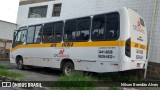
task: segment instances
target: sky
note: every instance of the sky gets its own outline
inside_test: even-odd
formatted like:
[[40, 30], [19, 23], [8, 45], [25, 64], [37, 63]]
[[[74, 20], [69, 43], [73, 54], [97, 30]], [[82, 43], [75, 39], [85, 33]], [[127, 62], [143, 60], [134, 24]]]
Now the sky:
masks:
[[14, 23], [16, 23], [17, 16], [19, 4], [19, 0], [1, 0], [0, 3], [0, 20], [6, 21]]

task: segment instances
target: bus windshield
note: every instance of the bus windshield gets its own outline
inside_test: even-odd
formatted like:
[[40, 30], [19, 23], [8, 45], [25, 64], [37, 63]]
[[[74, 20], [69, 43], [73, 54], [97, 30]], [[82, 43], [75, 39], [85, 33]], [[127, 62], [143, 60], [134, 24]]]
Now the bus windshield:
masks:
[[14, 47], [20, 44], [24, 43], [26, 38], [25, 39], [27, 31], [28, 30], [24, 29], [22, 30], [15, 30], [14, 32], [13, 39], [13, 43], [12, 47]]

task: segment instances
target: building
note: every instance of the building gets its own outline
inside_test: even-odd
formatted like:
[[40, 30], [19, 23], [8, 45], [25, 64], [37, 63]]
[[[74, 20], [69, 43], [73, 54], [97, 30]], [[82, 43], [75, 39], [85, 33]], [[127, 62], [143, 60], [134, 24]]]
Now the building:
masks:
[[7, 58], [9, 57], [9, 53], [11, 46], [13, 35], [14, 30], [18, 29], [17, 28], [17, 24], [12, 23], [0, 20], [0, 58], [8, 57]]
[[159, 38], [160, 30], [160, 0], [21, 0], [20, 3], [17, 21], [18, 25], [23, 26], [21, 25], [26, 25], [34, 23], [42, 23], [46, 21], [48, 22], [51, 21], [65, 20], [66, 18], [81, 17], [81, 16], [94, 14], [95, 12], [99, 12], [101, 13], [117, 9], [121, 7], [128, 7], [137, 10], [138, 13], [143, 17], [146, 22], [146, 24], [148, 31], [148, 36], [149, 52], [148, 57], [149, 63], [148, 72], [147, 76], [156, 77], [160, 77], [160, 60], [158, 56], [160, 55], [160, 42]]
[[0, 33], [1, 31], [0, 35], [0, 39], [11, 40], [12, 40], [13, 36], [14, 29], [15, 31], [17, 28], [17, 24], [5, 21], [0, 20]]

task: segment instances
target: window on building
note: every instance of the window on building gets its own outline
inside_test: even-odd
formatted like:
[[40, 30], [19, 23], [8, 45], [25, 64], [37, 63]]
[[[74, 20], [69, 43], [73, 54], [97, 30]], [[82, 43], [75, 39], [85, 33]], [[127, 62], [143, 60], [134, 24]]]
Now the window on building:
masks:
[[82, 18], [77, 20], [77, 35], [76, 33], [77, 38], [76, 36], [76, 41], [88, 41], [89, 39], [90, 23], [92, 23], [89, 21], [91, 21], [90, 17], [85, 17], [87, 18]]
[[60, 16], [61, 10], [61, 8], [62, 4], [60, 3], [58, 4], [54, 4], [53, 7], [53, 11], [52, 15], [53, 17], [58, 16]]
[[69, 41], [75, 41], [76, 39], [76, 23], [77, 25], [76, 19], [72, 20], [67, 20], [65, 23], [64, 36], [64, 41], [68, 42]]
[[46, 17], [47, 13], [47, 10], [48, 6], [40, 6], [36, 7], [30, 7], [29, 9], [29, 13], [28, 18], [42, 18]]

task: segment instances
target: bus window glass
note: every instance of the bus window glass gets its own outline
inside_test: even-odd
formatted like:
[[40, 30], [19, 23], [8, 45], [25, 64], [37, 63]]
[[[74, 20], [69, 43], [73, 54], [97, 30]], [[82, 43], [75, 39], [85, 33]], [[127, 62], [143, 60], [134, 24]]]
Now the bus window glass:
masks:
[[90, 17], [85, 18], [79, 19], [77, 21], [77, 34], [76, 41], [85, 41], [89, 40], [89, 36], [90, 26]]
[[107, 14], [106, 23], [106, 32], [105, 39], [108, 40], [115, 40], [119, 38], [119, 28], [120, 30], [119, 23], [119, 14], [117, 13], [109, 13], [111, 14]]
[[54, 25], [53, 39], [53, 42], [61, 42], [62, 40], [62, 36], [63, 26], [63, 22], [56, 22]]
[[104, 40], [105, 32], [105, 15], [98, 15], [93, 18], [93, 22], [92, 35], [92, 40]]
[[48, 43], [51, 42], [52, 38], [52, 33], [53, 27], [53, 23], [46, 23], [43, 28], [43, 41], [44, 43]]
[[28, 28], [27, 39], [27, 43], [33, 43], [34, 36], [35, 26], [32, 26]]
[[23, 30], [21, 34], [21, 39], [22, 43], [24, 43], [26, 39], [26, 36], [27, 30]]
[[75, 41], [76, 39], [75, 40], [76, 30], [76, 20], [68, 20], [68, 22], [67, 20], [65, 24], [64, 37], [64, 41], [68, 41], [67, 42], [71, 41]]
[[26, 38], [26, 34], [27, 30], [21, 30], [23, 31], [19, 31], [17, 37], [16, 38], [16, 42], [19, 43], [24, 43]]
[[20, 42], [21, 40], [21, 31], [20, 31], [17, 33], [16, 42]]
[[41, 41], [42, 31], [42, 27], [43, 26], [39, 25], [38, 26], [37, 25], [35, 29], [35, 33], [34, 37], [35, 35], [34, 39], [34, 43], [40, 43]]

